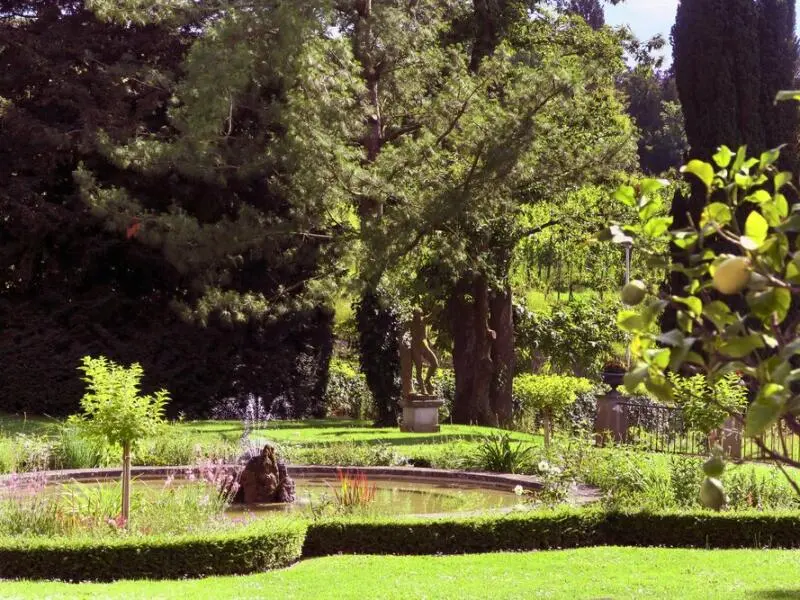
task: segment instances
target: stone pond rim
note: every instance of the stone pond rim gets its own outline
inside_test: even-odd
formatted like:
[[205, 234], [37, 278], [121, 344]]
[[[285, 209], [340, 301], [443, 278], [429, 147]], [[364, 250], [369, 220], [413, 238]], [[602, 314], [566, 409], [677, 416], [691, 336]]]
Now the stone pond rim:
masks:
[[[328, 476], [336, 476], [338, 470], [363, 473], [369, 477], [380, 479], [394, 479], [412, 482], [434, 482], [470, 484], [480, 487], [509, 491], [518, 485], [527, 490], [537, 490], [542, 488], [541, 481], [536, 477], [524, 475], [451, 470], [415, 467], [349, 467], [310, 465], [286, 465], [289, 476], [301, 478]], [[110, 479], [119, 478], [122, 472], [122, 468], [92, 468], [25, 472], [21, 473], [0, 475], [0, 490], [4, 484], [13, 480], [20, 482], [45, 477], [48, 483], [58, 483], [74, 481], [81, 483], [94, 482], [99, 479]], [[200, 475], [201, 466], [140, 466], [131, 468], [131, 476], [143, 479], [165, 478], [170, 475]], [[233, 469], [242, 465], [224, 464], [220, 467]]]
[[[540, 490], [543, 486], [539, 478], [526, 475], [463, 471], [416, 467], [347, 467], [315, 465], [286, 465], [289, 476], [299, 478], [336, 477], [338, 470], [364, 473], [369, 478], [380, 480], [388, 479], [411, 483], [433, 483], [470, 485], [479, 488], [510, 492], [518, 485], [529, 491]], [[95, 483], [99, 480], [111, 480], [121, 478], [122, 468], [91, 468], [16, 473], [16, 482], [45, 477], [48, 483]], [[162, 479], [170, 475], [177, 476], [200, 475], [201, 467], [193, 466], [140, 466], [131, 468], [132, 477], [142, 479]], [[598, 488], [583, 484], [572, 484], [569, 496], [571, 504], [586, 505], [600, 500], [601, 494]], [[0, 475], [0, 495], [2, 495], [4, 486], [14, 478], [13, 474]], [[241, 465], [225, 464], [220, 466], [231, 469]]]

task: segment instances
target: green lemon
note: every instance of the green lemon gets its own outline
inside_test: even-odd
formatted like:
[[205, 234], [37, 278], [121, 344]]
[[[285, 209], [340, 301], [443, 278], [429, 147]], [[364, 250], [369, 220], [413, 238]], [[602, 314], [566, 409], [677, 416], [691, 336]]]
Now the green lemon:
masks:
[[720, 456], [712, 456], [702, 466], [704, 472], [706, 476], [714, 478], [721, 476], [724, 470], [725, 464], [723, 460]]
[[750, 262], [747, 258], [739, 256], [735, 256], [726, 259], [716, 267], [713, 277], [713, 286], [720, 292], [724, 294], [735, 294], [741, 292], [747, 285], [750, 278], [751, 270]]
[[722, 484], [717, 478], [706, 478], [703, 482], [700, 489], [700, 500], [702, 505], [713, 510], [719, 510], [725, 504], [726, 500]]
[[621, 295], [622, 301], [627, 305], [632, 306], [637, 305], [643, 301], [647, 293], [646, 285], [640, 280], [632, 280], [623, 287]]

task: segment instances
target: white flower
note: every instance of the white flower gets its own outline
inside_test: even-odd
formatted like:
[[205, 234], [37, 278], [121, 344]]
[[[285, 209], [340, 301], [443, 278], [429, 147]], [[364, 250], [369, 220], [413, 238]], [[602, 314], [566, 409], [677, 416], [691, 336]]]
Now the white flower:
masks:
[[514, 494], [518, 496], [522, 496], [524, 492], [524, 488], [520, 485], [516, 485], [513, 489]]
[[550, 469], [550, 465], [547, 461], [543, 460], [538, 463], [537, 467], [539, 471], [543, 473], [549, 471]]

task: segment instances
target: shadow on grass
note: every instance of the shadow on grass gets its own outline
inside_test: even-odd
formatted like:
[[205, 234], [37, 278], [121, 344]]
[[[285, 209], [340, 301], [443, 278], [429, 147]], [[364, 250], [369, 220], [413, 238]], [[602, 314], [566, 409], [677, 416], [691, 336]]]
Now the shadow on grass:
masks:
[[800, 599], [800, 588], [795, 589], [778, 589], [757, 591], [752, 593], [750, 597], [766, 600], [779, 600]]

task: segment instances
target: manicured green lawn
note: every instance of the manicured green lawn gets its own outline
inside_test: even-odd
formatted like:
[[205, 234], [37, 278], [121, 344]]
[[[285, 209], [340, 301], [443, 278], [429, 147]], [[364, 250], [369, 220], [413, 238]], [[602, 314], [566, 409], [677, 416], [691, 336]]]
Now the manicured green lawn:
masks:
[[[410, 445], [424, 443], [443, 443], [451, 441], [479, 440], [488, 435], [502, 431], [489, 427], [442, 424], [440, 433], [403, 433], [397, 427], [376, 428], [368, 421], [359, 421], [332, 419], [310, 419], [302, 421], [270, 421], [265, 429], [256, 429], [253, 434], [281, 443], [295, 443], [307, 446], [317, 444], [327, 444], [341, 442], [382, 442], [394, 445]], [[220, 434], [241, 433], [242, 428], [241, 423], [234, 421], [191, 421], [179, 425], [180, 428], [195, 433]], [[508, 432], [514, 440], [524, 440], [534, 443], [541, 443], [542, 437], [518, 432]]]
[[796, 576], [800, 560], [800, 551], [748, 550], [723, 551], [610, 548], [600, 548], [532, 553], [505, 553], [443, 557], [405, 557], [339, 556], [304, 561], [287, 570], [243, 577], [227, 577], [190, 581], [169, 581], [155, 582], [127, 581], [108, 584], [72, 584], [44, 582], [18, 582], [0, 583], [0, 598], [218, 598], [342, 599], [357, 598], [406, 599], [425, 598], [566, 598], [693, 598], [712, 599], [756, 598], [771, 599], [800, 597], [800, 584]]

